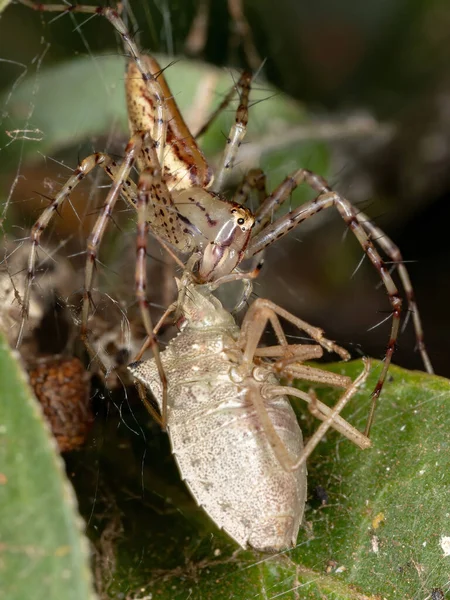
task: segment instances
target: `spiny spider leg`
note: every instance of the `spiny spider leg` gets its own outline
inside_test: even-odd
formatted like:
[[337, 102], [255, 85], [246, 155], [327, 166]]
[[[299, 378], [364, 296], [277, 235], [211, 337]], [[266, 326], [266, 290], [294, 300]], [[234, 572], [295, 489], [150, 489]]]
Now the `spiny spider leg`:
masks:
[[[31, 243], [28, 262], [27, 277], [28, 282], [25, 288], [23, 303], [23, 312], [20, 329], [17, 341], [17, 347], [19, 347], [23, 337], [25, 324], [28, 317], [31, 289], [32, 284], [35, 278], [36, 270], [36, 256], [42, 234], [48, 225], [53, 215], [58, 212], [62, 204], [70, 195], [73, 190], [86, 176], [91, 171], [97, 166], [103, 168], [108, 175], [113, 179], [117, 176], [118, 168], [115, 162], [107, 155], [103, 153], [95, 153], [85, 158], [80, 164], [66, 183], [61, 189], [48, 207], [43, 212], [33, 226], [30, 236]], [[125, 182], [121, 193], [126, 194], [129, 187]]]
[[249, 77], [251, 81], [251, 75], [244, 72], [241, 76], [240, 80], [232, 86], [229, 90], [225, 95], [222, 101], [219, 105], [211, 114], [206, 121], [195, 135], [196, 140], [197, 139], [206, 133], [206, 132], [219, 115], [227, 108], [238, 92], [243, 77], [246, 81]]
[[[402, 302], [397, 288], [384, 262], [373, 243], [378, 243], [392, 261], [397, 261], [401, 256], [397, 247], [385, 236], [381, 230], [371, 225], [367, 216], [357, 211], [350, 202], [332, 190], [323, 178], [305, 169], [299, 169], [290, 175], [267, 199], [257, 212], [254, 229], [256, 234], [251, 240], [246, 252], [247, 257], [254, 256], [301, 223], [326, 208], [335, 206], [348, 227], [354, 234], [380, 276], [386, 289], [393, 313], [393, 318], [390, 337], [381, 374], [372, 394], [372, 405], [366, 428], [366, 435], [370, 432], [377, 400], [381, 392], [394, 351], [399, 329]], [[267, 216], [273, 212], [278, 205], [285, 201], [292, 191], [303, 182], [319, 193], [317, 197], [277, 220], [271, 225], [263, 226]], [[424, 345], [421, 321], [408, 274], [404, 264], [399, 264], [399, 274], [406, 293], [410, 311], [414, 314], [414, 325], [419, 349], [425, 366], [428, 372], [432, 372], [431, 364]]]
[[244, 71], [241, 76], [236, 86], [239, 92], [240, 103], [236, 112], [235, 121], [231, 128], [226, 144], [225, 150], [219, 167], [216, 173], [213, 184], [211, 189], [216, 192], [220, 191], [227, 176], [233, 167], [238, 152], [246, 133], [248, 121], [248, 109], [249, 99], [252, 77], [250, 73]]
[[253, 190], [256, 191], [258, 199], [258, 206], [262, 206], [268, 195], [266, 185], [266, 176], [262, 169], [256, 168], [248, 171], [244, 177], [240, 185], [233, 196], [233, 201], [244, 206], [248, 201]]
[[[137, 297], [147, 337], [146, 342], [146, 347], [150, 347], [156, 360], [157, 367], [162, 386], [163, 407], [160, 424], [163, 430], [166, 430], [167, 420], [167, 380], [160, 356], [159, 346], [154, 332], [146, 293], [147, 283], [147, 243], [149, 231], [148, 210], [148, 205], [149, 195], [146, 193], [138, 193], [136, 210], [138, 215], [137, 228], [136, 262], [135, 279], [136, 297]], [[147, 169], [148, 174], [156, 179], [160, 179], [160, 172], [156, 167], [152, 173]], [[143, 396], [140, 389], [139, 391], [142, 398]]]
[[401, 253], [397, 245], [378, 227], [372, 222], [368, 216], [361, 212], [357, 212], [358, 221], [362, 224], [369, 234], [372, 240], [376, 241], [384, 251], [398, 271], [407, 297], [408, 307], [412, 317], [416, 333], [417, 342], [417, 346], [423, 360], [425, 368], [428, 373], [433, 373], [433, 368], [427, 353], [423, 336], [423, 330], [419, 312], [415, 298], [412, 284]]
[[87, 338], [87, 328], [95, 263], [97, 258], [100, 244], [110, 219], [116, 202], [135, 162], [138, 155], [148, 136], [146, 132], [141, 132], [134, 135], [127, 145], [124, 159], [117, 171], [111, 187], [91, 234], [88, 239], [87, 250], [87, 256], [84, 288], [83, 295], [81, 333], [82, 340]]

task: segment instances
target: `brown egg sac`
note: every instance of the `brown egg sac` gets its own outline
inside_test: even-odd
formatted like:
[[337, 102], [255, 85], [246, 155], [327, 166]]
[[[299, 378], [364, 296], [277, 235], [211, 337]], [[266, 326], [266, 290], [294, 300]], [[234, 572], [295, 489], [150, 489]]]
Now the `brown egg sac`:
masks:
[[56, 439], [61, 453], [77, 449], [83, 445], [94, 419], [89, 400], [90, 384], [90, 378], [82, 364], [77, 358], [50, 357], [41, 360], [29, 371], [30, 383], [34, 392], [43, 409], [44, 414]]

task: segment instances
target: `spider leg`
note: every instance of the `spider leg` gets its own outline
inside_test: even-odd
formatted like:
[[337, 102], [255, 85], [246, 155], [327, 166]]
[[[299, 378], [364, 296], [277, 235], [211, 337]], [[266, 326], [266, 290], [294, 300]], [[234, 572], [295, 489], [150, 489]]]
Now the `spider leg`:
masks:
[[158, 153], [161, 165], [163, 164], [164, 154], [164, 146], [168, 124], [165, 97], [156, 76], [148, 69], [146, 64], [129, 32], [118, 11], [108, 7], [93, 6], [77, 4], [45, 4], [37, 3], [32, 0], [20, 0], [21, 3], [36, 11], [41, 12], [84, 13], [104, 16], [113, 26], [122, 38], [125, 47], [129, 50], [130, 54], [138, 69], [146, 86], [150, 101], [152, 102], [152, 108], [155, 114], [154, 121], [154, 125], [151, 133], [158, 146]]
[[[243, 11], [242, 0], [228, 0], [228, 12], [233, 22], [234, 30], [232, 37], [234, 44], [240, 41], [242, 45], [247, 62], [253, 70], [257, 70], [260, 66], [262, 62], [255, 45], [250, 27]], [[206, 45], [208, 24], [210, 19], [210, 10], [211, 0], [199, 0], [197, 11], [195, 15], [188, 34], [185, 45], [186, 52], [189, 54], [197, 55], [204, 51]]]
[[[40, 240], [42, 235], [52, 218], [59, 210], [64, 201], [68, 198], [75, 187], [97, 166], [102, 167], [110, 177], [114, 178], [114, 174], [118, 168], [114, 160], [106, 154], [102, 153], [95, 153], [85, 158], [74, 171], [73, 174], [33, 225], [30, 236], [30, 252], [28, 260], [27, 275], [27, 281], [25, 287], [21, 324], [16, 345], [19, 347], [23, 338], [24, 330], [29, 313], [31, 290], [36, 273], [36, 265], [37, 251], [40, 244]], [[124, 195], [128, 193], [131, 199], [131, 195], [122, 188]]]
[[[365, 434], [370, 432], [377, 400], [381, 392], [394, 351], [399, 329], [402, 302], [397, 287], [390, 274], [374, 243], [378, 244], [394, 262], [402, 259], [397, 247], [381, 231], [372, 224], [367, 216], [357, 211], [350, 202], [332, 190], [323, 178], [304, 169], [299, 169], [292, 174], [270, 195], [257, 212], [255, 224], [256, 235], [251, 239], [245, 257], [251, 257], [265, 249], [266, 247], [301, 223], [324, 209], [334, 206], [354, 234], [380, 276], [386, 289], [393, 313], [390, 337], [386, 351], [384, 363], [379, 379], [372, 394], [372, 403]], [[303, 181], [315, 190], [319, 192], [319, 196], [287, 214], [271, 224], [264, 227], [267, 218], [291, 193]], [[428, 371], [430, 364], [423, 340], [423, 331], [419, 314], [408, 273], [404, 264], [399, 263], [399, 272], [407, 297], [409, 307], [414, 316], [416, 337], [423, 361]]]
[[358, 220], [368, 232], [372, 240], [376, 240], [380, 246], [391, 260], [398, 271], [400, 279], [406, 294], [409, 310], [412, 316], [413, 321], [416, 334], [417, 346], [422, 358], [425, 368], [428, 373], [432, 374], [434, 371], [425, 346], [424, 339], [423, 329], [417, 304], [415, 298], [413, 287], [400, 250], [396, 244], [378, 227], [363, 213], [358, 212], [357, 216]]
[[258, 206], [261, 206], [267, 197], [266, 182], [266, 176], [262, 169], [256, 168], [248, 171], [234, 195], [232, 200], [238, 204], [245, 205], [248, 201], [253, 190], [257, 191], [258, 201]]
[[238, 82], [239, 83], [234, 84], [225, 95], [222, 101], [216, 109], [212, 113], [206, 121], [195, 135], [195, 139], [197, 139], [206, 133], [206, 132], [219, 115], [227, 108], [238, 92], [241, 80], [245, 75], [245, 78], [250, 75], [243, 74]]
[[240, 102], [236, 114], [235, 121], [230, 130], [225, 149], [219, 168], [217, 170], [211, 189], [217, 192], [221, 190], [226, 177], [233, 167], [236, 156], [246, 133], [248, 118], [248, 110], [249, 96], [252, 78], [249, 72], [244, 71], [241, 76], [235, 87], [240, 91]]
[[93, 230], [88, 239], [84, 289], [83, 291], [82, 312], [80, 335], [84, 342], [86, 343], [88, 339], [88, 321], [94, 271], [96, 261], [100, 244], [113, 211], [115, 204], [132, 169], [138, 155], [143, 147], [145, 139], [148, 135], [146, 132], [140, 132], [132, 136], [126, 148], [124, 160], [118, 168], [114, 177], [113, 182], [96, 222]]
[[[135, 278], [136, 296], [138, 300], [142, 318], [147, 335], [146, 346], [152, 349], [153, 354], [160, 378], [162, 389], [162, 410], [160, 426], [165, 430], [167, 423], [167, 380], [161, 358], [157, 340], [153, 326], [146, 294], [147, 280], [147, 242], [149, 230], [148, 211], [149, 194], [144, 189], [144, 193], [138, 193], [137, 202], [137, 212], [138, 216], [137, 229], [136, 264]], [[155, 177], [158, 178], [159, 171], [155, 168]], [[152, 176], [151, 171], [148, 176]]]

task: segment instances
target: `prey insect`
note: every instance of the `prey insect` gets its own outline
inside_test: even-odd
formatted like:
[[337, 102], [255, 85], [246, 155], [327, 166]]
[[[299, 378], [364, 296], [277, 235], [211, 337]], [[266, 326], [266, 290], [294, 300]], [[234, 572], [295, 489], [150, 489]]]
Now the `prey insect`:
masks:
[[[161, 357], [168, 380], [167, 428], [173, 453], [181, 475], [196, 501], [220, 528], [225, 530], [239, 545], [265, 551], [277, 551], [295, 545], [304, 510], [307, 486], [305, 461], [329, 428], [333, 427], [362, 448], [370, 447], [370, 440], [339, 416], [342, 409], [367, 378], [369, 362], [354, 383], [349, 378], [303, 364], [305, 360], [319, 358], [324, 350], [334, 352], [344, 359], [350, 358], [346, 351], [324, 337], [323, 331], [307, 324], [266, 299], [258, 299], [249, 307], [240, 330], [231, 315], [211, 293], [209, 287], [184, 282], [179, 284], [179, 299], [166, 312], [160, 324], [171, 311], [181, 315], [180, 333], [171, 341]], [[155, 359], [129, 364], [129, 369], [142, 386], [141, 395], [150, 412], [159, 420], [164, 411], [162, 387]], [[326, 406], [314, 394], [281, 385], [278, 376], [301, 379], [344, 388], [344, 393], [333, 409]], [[307, 401], [310, 411], [323, 421], [304, 448], [301, 431], [287, 395]], [[289, 345], [279, 319], [285, 319], [309, 335], [315, 344]], [[269, 321], [278, 339], [278, 345], [259, 348], [260, 338]], [[145, 396], [147, 388], [154, 394], [158, 407], [157, 412]]]
[[[240, 271], [239, 267], [243, 260], [257, 256], [278, 239], [326, 208], [335, 207], [347, 226], [353, 233], [379, 275], [387, 293], [392, 312], [392, 324], [383, 366], [372, 396], [372, 405], [366, 429], [370, 431], [377, 399], [380, 395], [395, 348], [400, 326], [402, 303], [399, 291], [382, 256], [386, 255], [399, 273], [415, 328], [417, 344], [427, 371], [433, 372], [424, 342], [422, 325], [411, 282], [398, 247], [363, 213], [359, 211], [345, 198], [333, 190], [323, 178], [303, 168], [295, 170], [271, 193], [267, 195], [264, 175], [259, 171], [250, 171], [231, 201], [220, 195], [246, 133], [251, 76], [245, 72], [205, 126], [239, 94], [239, 104], [221, 161], [214, 176], [193, 135], [185, 124], [160, 67], [153, 57], [141, 54], [117, 11], [111, 8], [79, 5], [37, 4], [29, 0], [20, 1], [37, 11], [81, 12], [104, 16], [120, 35], [130, 56], [126, 79], [127, 101], [131, 135], [122, 162], [118, 163], [105, 153], [96, 153], [84, 159], [32, 228], [28, 275], [20, 340], [27, 317], [31, 286], [34, 278], [37, 249], [43, 232], [53, 216], [78, 183], [98, 165], [114, 180], [88, 241], [81, 323], [81, 335], [88, 345], [88, 323], [95, 265], [101, 242], [118, 197], [122, 196], [137, 212], [137, 232], [136, 293], [146, 331], [159, 368], [159, 372], [165, 390], [167, 386], [152, 325], [146, 295], [146, 248], [149, 229], [175, 249], [191, 258], [192, 274], [197, 284], [209, 283], [216, 285], [235, 279], [249, 279], [251, 275]], [[274, 220], [273, 216], [277, 208], [290, 197], [293, 190], [305, 182], [317, 195], [314, 199]], [[243, 206], [252, 190], [258, 191], [260, 203], [254, 214]], [[139, 172], [137, 183], [130, 177], [135, 164]]]

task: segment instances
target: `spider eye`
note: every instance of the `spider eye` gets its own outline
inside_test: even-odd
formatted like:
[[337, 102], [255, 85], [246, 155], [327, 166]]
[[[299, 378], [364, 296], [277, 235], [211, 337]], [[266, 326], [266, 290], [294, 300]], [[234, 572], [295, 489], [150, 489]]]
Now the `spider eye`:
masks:
[[238, 225], [243, 225], [245, 223], [245, 219], [241, 217], [241, 219], [240, 217], [237, 221]]

